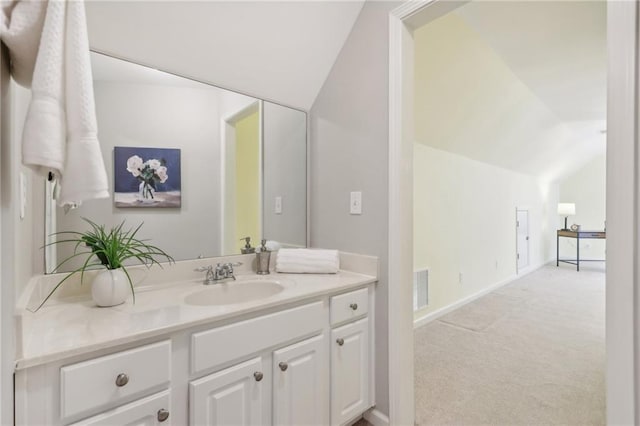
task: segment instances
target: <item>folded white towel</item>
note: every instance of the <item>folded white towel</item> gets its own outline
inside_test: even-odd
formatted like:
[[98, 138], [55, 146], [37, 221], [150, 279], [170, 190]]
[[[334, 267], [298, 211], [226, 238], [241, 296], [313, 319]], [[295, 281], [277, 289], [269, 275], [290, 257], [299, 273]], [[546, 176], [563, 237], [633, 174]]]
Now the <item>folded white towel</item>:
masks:
[[280, 249], [277, 253], [275, 270], [278, 272], [285, 273], [337, 273], [339, 269], [339, 255], [337, 250], [303, 249]]
[[[32, 95], [23, 132], [22, 162], [45, 176], [52, 170], [59, 181], [61, 190], [57, 200], [59, 205], [77, 205], [85, 200], [109, 197], [108, 180], [98, 140], [84, 3], [80, 1], [49, 0], [46, 4], [46, 11], [39, 41], [31, 85]], [[23, 7], [20, 1], [12, 7], [10, 21], [23, 19], [19, 12], [23, 11], [31, 16], [36, 14], [35, 7]], [[46, 2], [36, 1], [41, 4]]]

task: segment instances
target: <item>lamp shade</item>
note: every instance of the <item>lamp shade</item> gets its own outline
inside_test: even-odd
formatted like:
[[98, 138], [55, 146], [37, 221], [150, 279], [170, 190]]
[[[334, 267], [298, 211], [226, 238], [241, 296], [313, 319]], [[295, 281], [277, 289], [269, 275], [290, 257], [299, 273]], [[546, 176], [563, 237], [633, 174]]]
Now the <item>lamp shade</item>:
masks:
[[558, 215], [564, 216], [575, 215], [575, 203], [559, 203], [558, 206]]

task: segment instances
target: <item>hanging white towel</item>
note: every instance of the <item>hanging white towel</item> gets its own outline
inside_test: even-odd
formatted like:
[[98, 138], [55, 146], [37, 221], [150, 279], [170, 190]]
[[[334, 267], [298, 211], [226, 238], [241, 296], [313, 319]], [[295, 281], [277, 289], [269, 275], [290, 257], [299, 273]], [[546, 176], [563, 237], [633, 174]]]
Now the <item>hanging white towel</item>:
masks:
[[[84, 3], [80, 0], [51, 0], [47, 2], [31, 86], [32, 95], [23, 132], [22, 151], [22, 161], [45, 176], [51, 170], [58, 180], [61, 189], [57, 199], [58, 205], [69, 206], [79, 205], [82, 201], [109, 197], [107, 176], [98, 140]], [[11, 21], [18, 18], [17, 13], [22, 2], [17, 3], [11, 13]]]
[[46, 1], [34, 0], [2, 0], [1, 5], [0, 37], [9, 50], [11, 57], [11, 74], [17, 83], [27, 88], [31, 87], [34, 69], [47, 5]]
[[305, 249], [280, 249], [277, 254], [275, 271], [282, 273], [337, 273], [339, 269], [339, 255], [337, 250]]

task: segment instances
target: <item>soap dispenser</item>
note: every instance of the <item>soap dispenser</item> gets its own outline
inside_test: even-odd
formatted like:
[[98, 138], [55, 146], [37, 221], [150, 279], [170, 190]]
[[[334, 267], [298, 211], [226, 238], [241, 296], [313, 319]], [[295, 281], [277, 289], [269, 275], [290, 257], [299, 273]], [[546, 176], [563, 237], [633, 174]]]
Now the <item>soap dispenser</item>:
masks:
[[245, 245], [242, 249], [241, 247], [241, 253], [244, 254], [248, 254], [255, 253], [255, 248], [253, 247], [251, 247], [251, 242], [250, 244], [251, 237], [248, 236], [241, 239], [241, 241], [243, 240], [245, 241]]
[[257, 274], [262, 275], [270, 274], [269, 267], [270, 261], [270, 257], [271, 253], [266, 246], [267, 239], [262, 239], [261, 244], [260, 250], [256, 253], [257, 259]]

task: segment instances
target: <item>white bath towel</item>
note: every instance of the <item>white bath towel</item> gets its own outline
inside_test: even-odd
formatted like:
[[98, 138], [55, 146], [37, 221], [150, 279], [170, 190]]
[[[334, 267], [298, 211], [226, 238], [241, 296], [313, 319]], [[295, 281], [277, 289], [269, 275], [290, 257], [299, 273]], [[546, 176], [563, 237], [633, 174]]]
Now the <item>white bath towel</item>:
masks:
[[[23, 132], [22, 151], [23, 163], [46, 175], [51, 170], [56, 177], [61, 189], [57, 199], [59, 205], [77, 205], [86, 200], [109, 197], [107, 176], [97, 136], [97, 129], [84, 4], [81, 0], [49, 0], [47, 4], [31, 86], [32, 95]], [[10, 20], [18, 19], [20, 1], [12, 10]]]
[[339, 269], [339, 255], [337, 250], [303, 249], [280, 249], [277, 253], [275, 270], [278, 272], [285, 273], [337, 273]]
[[1, 4], [0, 37], [9, 50], [11, 58], [11, 74], [17, 83], [27, 88], [31, 86], [45, 14], [47, 3], [39, 0], [2, 0]]

